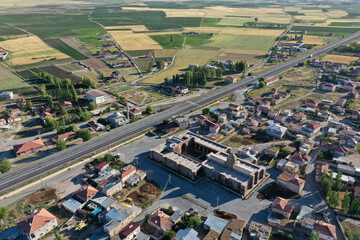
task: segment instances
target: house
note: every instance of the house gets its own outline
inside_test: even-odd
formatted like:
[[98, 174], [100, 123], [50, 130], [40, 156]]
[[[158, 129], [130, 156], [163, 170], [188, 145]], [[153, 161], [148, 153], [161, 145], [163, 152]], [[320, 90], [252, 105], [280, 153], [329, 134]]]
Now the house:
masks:
[[137, 170], [136, 173], [131, 175], [130, 178], [127, 179], [126, 184], [126, 185], [130, 186], [134, 186], [139, 184], [146, 176], [146, 172], [139, 170]]
[[347, 96], [348, 99], [355, 99], [359, 98], [359, 93], [355, 91], [352, 91], [348, 93]]
[[243, 109], [242, 105], [235, 103], [229, 103], [229, 106], [228, 106], [230, 110], [235, 111], [239, 111]]
[[298, 174], [283, 172], [282, 174], [277, 177], [276, 182], [278, 185], [282, 187], [291, 191], [300, 194], [303, 189], [305, 185], [305, 180], [299, 178]]
[[67, 200], [61, 204], [62, 207], [68, 211], [73, 214], [79, 209], [83, 206], [83, 203], [81, 203], [73, 198], [71, 198]]
[[131, 109], [130, 110], [129, 112], [131, 117], [134, 118], [140, 118], [142, 115], [142, 110], [139, 108], [136, 107]]
[[124, 183], [134, 174], [136, 173], [136, 167], [130, 164], [126, 166], [120, 170], [120, 172], [119, 179]]
[[356, 87], [357, 87], [357, 83], [350, 81], [351, 82], [347, 82], [346, 85], [345, 83], [343, 89], [346, 91], [355, 91]]
[[268, 240], [270, 237], [272, 231], [272, 227], [267, 225], [261, 224], [257, 222], [251, 221], [248, 228], [249, 234], [250, 235], [249, 238], [251, 240]]
[[273, 78], [269, 78], [265, 80], [265, 82], [267, 85], [275, 82], [279, 80], [279, 77], [271, 77]]
[[237, 82], [237, 77], [233, 76], [227, 76], [227, 78], [226, 76], [224, 80], [226, 84], [227, 83], [231, 83], [229, 84]]
[[315, 122], [310, 122], [312, 123], [309, 123], [302, 127], [301, 131], [300, 133], [308, 137], [311, 137], [318, 133], [321, 129], [321, 125], [320, 124]]
[[293, 163], [297, 164], [301, 167], [305, 166], [306, 165], [310, 162], [311, 158], [311, 157], [303, 153], [301, 153], [297, 152], [290, 156], [289, 161], [293, 162]]
[[352, 111], [350, 119], [351, 118], [353, 120], [360, 120], [360, 111]]
[[115, 181], [111, 181], [107, 182], [103, 185], [101, 189], [101, 193], [102, 193], [107, 196], [111, 196], [120, 191], [123, 189], [123, 185], [124, 185], [121, 181], [117, 180]]
[[105, 213], [105, 218], [106, 222], [103, 226], [104, 231], [108, 234], [110, 238], [112, 238], [120, 232], [124, 227], [128, 225], [135, 216], [135, 212], [131, 211], [131, 212], [126, 209], [121, 207], [121, 204], [119, 207], [113, 208], [109, 211]]
[[57, 227], [58, 223], [56, 217], [45, 209], [43, 208], [38, 212], [17, 223], [17, 226], [19, 226], [23, 232], [24, 235], [30, 240], [36, 240], [41, 238], [45, 235], [52, 230]]
[[42, 112], [44, 113], [41, 113], [39, 118], [44, 121], [45, 121], [46, 118], [50, 118], [53, 119], [53, 115], [51, 113], [47, 112]]
[[8, 124], [9, 123], [20, 121], [22, 120], [20, 116], [16, 115], [10, 115], [6, 117], [5, 118]]
[[65, 141], [76, 138], [76, 136], [77, 136], [75, 132], [68, 132], [61, 134], [57, 135], [52, 138], [52, 140], [55, 144], [59, 139], [61, 139]]
[[8, 124], [7, 123], [5, 119], [0, 119], [0, 126], [4, 126]]
[[276, 119], [278, 115], [279, 116], [281, 112], [281, 110], [279, 109], [273, 109], [275, 110], [270, 110], [267, 114], [268, 118], [272, 119]]
[[217, 133], [220, 129], [220, 125], [212, 122], [205, 116], [203, 115], [201, 115], [197, 117], [197, 121], [203, 126], [209, 129], [210, 133]]
[[122, 114], [118, 112], [114, 112], [114, 113], [108, 116], [107, 118], [111, 125], [116, 126], [114, 127], [119, 127], [124, 125], [130, 123], [130, 122], [125, 115]]
[[13, 146], [13, 150], [17, 157], [18, 156], [23, 156], [28, 154], [35, 153], [40, 151], [44, 151], [46, 149], [45, 145], [41, 139], [37, 139], [37, 140], [30, 141], [23, 144], [15, 145]]
[[95, 168], [99, 171], [105, 171], [109, 169], [109, 163], [105, 161], [104, 162], [97, 164]]
[[325, 142], [322, 142], [321, 145], [321, 151], [324, 152], [328, 151], [329, 150], [333, 150], [334, 152], [334, 154], [336, 154], [340, 156], [347, 156], [350, 150], [350, 149], [344, 146], [337, 144], [333, 144]]
[[160, 210], [157, 210], [149, 216], [148, 220], [148, 224], [153, 227], [161, 233], [163, 233], [166, 231], [171, 229], [173, 225], [172, 221], [170, 216]]
[[180, 85], [182, 86], [176, 86], [171, 89], [176, 93], [181, 94], [185, 94], [189, 92], [189, 91], [188, 87], [184, 86]]
[[127, 226], [120, 231], [119, 234], [121, 240], [131, 240], [136, 239], [136, 237], [140, 232], [140, 225], [138, 223], [134, 222], [130, 222]]
[[318, 102], [312, 99], [309, 99], [305, 100], [305, 105], [306, 107], [315, 108], [318, 106]]
[[160, 127], [160, 128], [163, 132], [163, 133], [167, 134], [173, 132], [175, 132], [179, 130], [179, 125], [174, 122], [171, 122], [167, 123], [163, 123]]
[[305, 114], [302, 112], [296, 112], [298, 113], [294, 113], [292, 116], [295, 121], [301, 122], [305, 120], [306, 118], [306, 114]]
[[256, 120], [251, 118], [247, 118], [245, 121], [245, 125], [248, 126], [255, 126], [255, 127], [259, 125], [259, 122]]
[[295, 163], [288, 161], [287, 161], [283, 167], [283, 170], [286, 171], [290, 172], [291, 173], [296, 173], [299, 169], [299, 165]]
[[185, 116], [177, 116], [172, 118], [173, 122], [174, 122], [178, 125], [180, 130], [186, 129], [189, 128], [189, 118]]
[[86, 202], [94, 197], [98, 192], [98, 190], [93, 187], [89, 185], [86, 185], [77, 190], [73, 193], [74, 197], [78, 199], [83, 202]]
[[216, 232], [220, 234], [222, 234], [229, 222], [229, 221], [226, 220], [215, 216], [210, 214], [204, 223], [204, 229], [209, 231], [211, 230]]
[[22, 104], [25, 104], [26, 106], [27, 102], [25, 99], [19, 99], [16, 103], [17, 107], [19, 107], [20, 108]]
[[121, 77], [121, 75], [119, 71], [113, 71], [112, 74], [112, 78], [115, 79], [120, 79]]
[[319, 233], [319, 238], [322, 240], [335, 240], [337, 239], [336, 232], [336, 227], [332, 224], [321, 221], [316, 221], [314, 226], [313, 230], [315, 233]]
[[17, 109], [13, 109], [10, 111], [10, 115], [20, 115], [21, 112], [20, 109], [16, 108]]
[[108, 96], [105, 92], [95, 89], [86, 92], [86, 99], [88, 99], [90, 101], [96, 103], [94, 104], [99, 104], [108, 102]]
[[18, 240], [22, 238], [23, 233], [22, 229], [18, 226], [13, 226], [15, 227], [10, 227], [6, 229], [0, 233], [0, 239], [7, 240]]
[[343, 145], [344, 145], [349, 148], [355, 148], [357, 144], [357, 142], [355, 138], [344, 136], [345, 137], [341, 137], [340, 140], [340, 144]]
[[132, 66], [130, 62], [127, 62], [123, 64], [124, 69], [125, 68], [130, 67]]
[[220, 237], [219, 240], [227, 240], [231, 239], [232, 240], [240, 240], [242, 239], [243, 231], [246, 225], [246, 223], [244, 220], [238, 219], [232, 219], [227, 225]]
[[276, 158], [278, 155], [280, 151], [280, 148], [276, 147], [269, 147], [263, 150], [263, 152], [264, 154], [273, 158]]
[[323, 173], [323, 172], [327, 172], [329, 169], [329, 165], [327, 164], [317, 163], [315, 175], [315, 180], [316, 182], [320, 182], [321, 181], [321, 177]]
[[273, 124], [269, 126], [268, 126], [266, 130], [266, 134], [275, 138], [283, 138], [283, 137], [286, 133], [287, 132], [287, 128], [282, 126], [278, 124]]
[[72, 102], [68, 101], [63, 101], [60, 103], [60, 107], [63, 109], [69, 111], [67, 110], [71, 110], [73, 109], [73, 105]]
[[198, 233], [198, 232], [191, 228], [187, 227], [187, 228], [179, 230], [174, 238], [176, 240], [199, 240], [201, 239], [197, 237]]
[[345, 104], [347, 99], [345, 98], [339, 98], [335, 104], [337, 106], [344, 107]]
[[152, 52], [148, 52], [148, 54], [147, 52], [145, 57], [148, 58], [153, 58], [153, 53]]
[[293, 209], [293, 207], [288, 204], [288, 200], [277, 196], [274, 201], [272, 205], [272, 212], [280, 214], [284, 217], [288, 219], [290, 216]]
[[322, 84], [321, 90], [322, 89], [324, 91], [332, 92], [335, 91], [336, 85], [331, 83], [326, 83]]
[[90, 127], [91, 128], [95, 131], [101, 131], [106, 130], [106, 126], [105, 126], [102, 124], [98, 122], [96, 121], [98, 120], [91, 120], [93, 121], [89, 121], [88, 124]]

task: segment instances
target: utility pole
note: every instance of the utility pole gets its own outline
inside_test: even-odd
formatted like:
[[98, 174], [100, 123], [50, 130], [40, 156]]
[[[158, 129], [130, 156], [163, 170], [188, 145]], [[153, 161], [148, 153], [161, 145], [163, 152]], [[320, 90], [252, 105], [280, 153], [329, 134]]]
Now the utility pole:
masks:
[[217, 203], [216, 207], [220, 206], [219, 205], [219, 196], [218, 194], [216, 201], [217, 199]]

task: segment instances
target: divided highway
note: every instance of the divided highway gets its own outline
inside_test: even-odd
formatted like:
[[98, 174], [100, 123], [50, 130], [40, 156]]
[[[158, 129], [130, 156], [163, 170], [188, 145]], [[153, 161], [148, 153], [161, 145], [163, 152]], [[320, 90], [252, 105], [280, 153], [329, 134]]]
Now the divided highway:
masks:
[[22, 167], [0, 175], [0, 193], [55, 169], [61, 166], [76, 160], [82, 157], [105, 148], [109, 145], [119, 142], [150, 128], [156, 124], [161, 123], [163, 119], [167, 119], [173, 116], [186, 113], [192, 110], [206, 105], [216, 100], [224, 97], [236, 90], [257, 82], [260, 77], [269, 77], [280, 73], [296, 65], [300, 62], [305, 61], [310, 57], [314, 57], [327, 52], [339, 46], [360, 38], [360, 32], [332, 44], [315, 51], [307, 53], [300, 57], [291, 60], [267, 70], [255, 76], [246, 78], [238, 82], [210, 92], [193, 100], [176, 104], [167, 110], [138, 121], [126, 126], [119, 128], [89, 141], [48, 156]]

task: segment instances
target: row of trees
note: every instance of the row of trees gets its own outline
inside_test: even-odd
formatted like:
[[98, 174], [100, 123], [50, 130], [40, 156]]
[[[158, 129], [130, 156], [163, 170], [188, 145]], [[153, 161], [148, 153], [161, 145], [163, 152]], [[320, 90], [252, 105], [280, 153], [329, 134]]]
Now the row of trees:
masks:
[[281, 29], [286, 29], [288, 25], [288, 24], [269, 23], [267, 23], [263, 22], [263, 23], [255, 21], [256, 22], [247, 22], [243, 23], [243, 27], [247, 27], [264, 28]]
[[63, 126], [67, 126], [74, 123], [82, 122], [90, 120], [92, 115], [91, 114], [88, 110], [79, 108], [77, 108], [73, 110], [73, 114], [63, 116], [57, 121], [51, 118], [46, 118], [45, 120], [45, 124], [48, 129], [52, 130], [57, 129], [57, 130], [62, 128]]
[[335, 178], [332, 177], [333, 173], [331, 170], [329, 177], [326, 172], [323, 173], [321, 179], [321, 192], [327, 197], [330, 204], [335, 208], [340, 207], [340, 203], [342, 208], [345, 212], [357, 213], [358, 215], [360, 212], [360, 200], [359, 198], [355, 199], [351, 202], [350, 196], [349, 195], [347, 191], [344, 195], [343, 199], [341, 200], [340, 192], [339, 192], [342, 188], [342, 180], [341, 182], [342, 173], [338, 172]]

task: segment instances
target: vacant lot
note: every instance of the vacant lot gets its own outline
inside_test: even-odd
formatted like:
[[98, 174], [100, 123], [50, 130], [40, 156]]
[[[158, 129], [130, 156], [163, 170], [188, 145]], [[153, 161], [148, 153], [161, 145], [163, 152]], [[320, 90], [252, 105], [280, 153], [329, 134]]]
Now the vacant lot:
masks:
[[137, 50], [158, 49], [162, 49], [161, 45], [145, 34], [143, 33], [137, 33], [135, 34], [131, 31], [112, 31], [110, 32], [116, 42], [125, 50]]
[[57, 198], [58, 198], [56, 189], [51, 188], [47, 188], [47, 189], [40, 190], [26, 197], [26, 200], [31, 204], [37, 204], [42, 203], [46, 201], [55, 200], [56, 202]]
[[326, 55], [323, 59], [325, 61], [331, 61], [336, 63], [349, 64], [359, 59], [358, 57], [347, 56], [339, 55], [334, 55], [328, 54], [330, 55]]
[[3, 41], [0, 41], [0, 47], [1, 47], [11, 52], [10, 53], [8, 63], [13, 66], [20, 65], [24, 65], [31, 64], [52, 59], [64, 59], [69, 57], [59, 51], [52, 48], [44, 43], [40, 38], [33, 36], [30, 37], [28, 37]]

